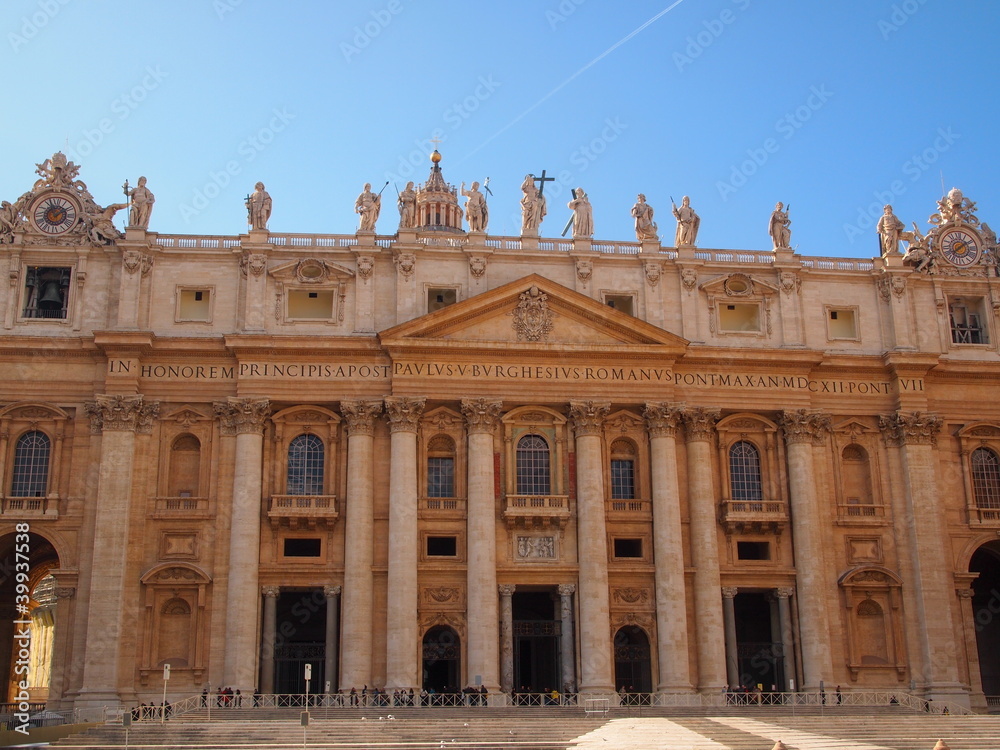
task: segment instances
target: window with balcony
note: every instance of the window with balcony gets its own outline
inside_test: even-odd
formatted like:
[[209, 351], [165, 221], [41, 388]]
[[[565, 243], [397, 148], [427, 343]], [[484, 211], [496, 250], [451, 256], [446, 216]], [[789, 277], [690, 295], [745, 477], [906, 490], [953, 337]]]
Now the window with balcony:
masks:
[[46, 497], [47, 489], [51, 444], [49, 437], [41, 431], [31, 431], [24, 434], [18, 439], [15, 447], [10, 496], [15, 497]]
[[995, 452], [988, 448], [978, 448], [971, 453], [972, 482], [973, 492], [976, 507], [981, 510], [1000, 510], [1000, 459]]
[[756, 446], [747, 441], [738, 441], [732, 445], [729, 451], [729, 466], [730, 496], [737, 510], [763, 511], [763, 501], [760, 454]]
[[321, 438], [311, 434], [303, 434], [293, 439], [289, 444], [288, 455], [286, 493], [290, 495], [308, 496], [324, 494], [324, 467], [325, 449]]
[[429, 442], [427, 450], [427, 498], [455, 498], [455, 443], [450, 437], [443, 435], [438, 435]]
[[516, 489], [518, 495], [549, 495], [551, 490], [550, 471], [550, 457], [548, 443], [539, 435], [530, 434], [524, 436], [518, 441], [516, 456]]

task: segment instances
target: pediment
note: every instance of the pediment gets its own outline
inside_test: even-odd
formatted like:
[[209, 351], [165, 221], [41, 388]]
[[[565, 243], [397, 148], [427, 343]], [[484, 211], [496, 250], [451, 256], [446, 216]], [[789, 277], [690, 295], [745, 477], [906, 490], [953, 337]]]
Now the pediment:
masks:
[[384, 346], [462, 342], [471, 346], [481, 345], [534, 348], [608, 348], [619, 349], [623, 346], [667, 348], [671, 353], [681, 354], [689, 343], [685, 339], [625, 313], [621, 312], [537, 274], [532, 274], [518, 280], [381, 332], [380, 338]]
[[268, 270], [269, 275], [280, 281], [307, 284], [319, 284], [335, 282], [352, 278], [356, 274], [350, 269], [340, 264], [325, 260], [311, 257], [280, 264]]
[[738, 298], [742, 297], [759, 299], [761, 296], [775, 294], [779, 289], [770, 282], [751, 275], [736, 272], [715, 277], [700, 284], [699, 288], [708, 293], [723, 296]]

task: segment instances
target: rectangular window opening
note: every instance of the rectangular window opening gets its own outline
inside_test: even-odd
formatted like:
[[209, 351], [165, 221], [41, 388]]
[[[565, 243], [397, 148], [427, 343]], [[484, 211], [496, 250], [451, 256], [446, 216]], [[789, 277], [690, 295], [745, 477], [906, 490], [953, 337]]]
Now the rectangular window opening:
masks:
[[428, 536], [426, 539], [428, 557], [457, 557], [457, 538], [454, 536]]
[[719, 312], [719, 327], [722, 332], [761, 332], [760, 304], [728, 304], [720, 307]]
[[605, 295], [605, 304], [609, 307], [629, 315], [634, 315], [633, 295], [611, 294]]
[[453, 288], [429, 288], [427, 292], [427, 306], [428, 314], [435, 311], [454, 304], [457, 302], [457, 289]]
[[856, 311], [853, 309], [829, 309], [828, 322], [828, 337], [831, 339], [858, 339], [858, 333]]
[[737, 556], [739, 560], [767, 561], [771, 559], [770, 552], [770, 543], [765, 541], [737, 541]]
[[988, 328], [987, 330], [984, 299], [980, 297], [952, 297], [948, 299], [949, 319], [953, 344], [989, 344]]
[[289, 319], [306, 320], [329, 320], [333, 318], [334, 310], [334, 290], [305, 290], [293, 289], [288, 291], [287, 306], [287, 315]]
[[321, 539], [317, 538], [286, 538], [284, 541], [284, 557], [321, 557]]
[[51, 267], [29, 266], [26, 271], [25, 280], [23, 317], [34, 319], [65, 319], [67, 315], [71, 269], [64, 267]]
[[614, 541], [614, 557], [619, 558], [642, 558], [642, 538], [616, 538]]
[[211, 322], [211, 295], [210, 290], [202, 289], [178, 289], [178, 303], [177, 316], [179, 321], [192, 321]]

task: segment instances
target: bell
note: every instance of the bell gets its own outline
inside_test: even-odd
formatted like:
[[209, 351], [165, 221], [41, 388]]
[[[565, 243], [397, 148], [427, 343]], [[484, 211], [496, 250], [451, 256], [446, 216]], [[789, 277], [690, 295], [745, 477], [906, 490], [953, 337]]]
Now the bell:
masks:
[[37, 305], [38, 309], [53, 310], [61, 310], [63, 307], [63, 298], [58, 281], [45, 281], [42, 289], [42, 293]]

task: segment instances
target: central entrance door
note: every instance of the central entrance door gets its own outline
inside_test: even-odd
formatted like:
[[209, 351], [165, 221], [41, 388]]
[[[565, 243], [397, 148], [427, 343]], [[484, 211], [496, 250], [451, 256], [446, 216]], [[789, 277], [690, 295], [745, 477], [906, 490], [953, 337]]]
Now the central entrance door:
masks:
[[458, 692], [460, 685], [460, 640], [458, 634], [451, 627], [440, 625], [427, 630], [422, 642], [423, 659], [423, 670], [422, 687], [437, 694]]
[[514, 655], [514, 689], [523, 693], [539, 693], [562, 688], [560, 656], [561, 632], [561, 622], [555, 617], [557, 598], [552, 591], [517, 591], [513, 594], [512, 600]]
[[762, 592], [739, 592], [734, 601], [736, 625], [738, 662], [741, 685], [752, 689], [760, 684], [762, 691], [780, 690], [786, 685], [783, 664], [783, 648], [781, 644], [776, 606], [769, 594]]
[[322, 588], [296, 591], [282, 591], [277, 601], [276, 614], [276, 634], [274, 651], [275, 669], [275, 692], [279, 694], [304, 694], [306, 689], [304, 671], [306, 662], [312, 665], [312, 676], [309, 690], [311, 694], [324, 692], [326, 677], [324, 673], [325, 659], [326, 603]]

